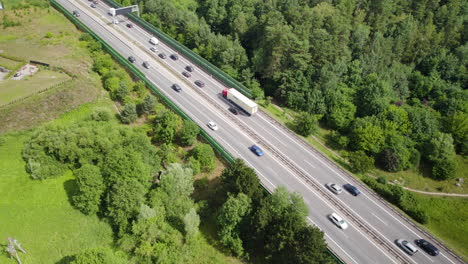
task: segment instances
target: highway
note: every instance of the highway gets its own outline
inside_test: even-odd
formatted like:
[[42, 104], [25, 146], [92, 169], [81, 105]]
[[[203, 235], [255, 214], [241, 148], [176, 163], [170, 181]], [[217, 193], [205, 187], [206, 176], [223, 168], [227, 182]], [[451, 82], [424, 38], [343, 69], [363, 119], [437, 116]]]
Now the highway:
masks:
[[[299, 138], [263, 112], [251, 117], [244, 115], [234, 115], [227, 110], [231, 106], [219, 95], [225, 86], [182, 56], [176, 62], [169, 57], [174, 51], [162, 42], [156, 47], [160, 50], [155, 53], [148, 49], [153, 46], [148, 42], [152, 35], [136, 25], [131, 28], [126, 28], [126, 17], [119, 17], [120, 23], [116, 25], [111, 24], [112, 18], [107, 14], [110, 8], [101, 1], [94, 10], [88, 1], [58, 0], [69, 11], [80, 10], [79, 19], [125, 57], [134, 56], [136, 60], [135, 64], [157, 87], [234, 156], [245, 160], [247, 164], [255, 169], [265, 187], [272, 190], [279, 186], [285, 186], [288, 190], [300, 193], [309, 209], [309, 221], [324, 231], [328, 246], [347, 263], [464, 263], [445, 250], [435, 241], [412, 222], [398, 212], [370, 190], [342, 171]], [[413, 256], [408, 255], [395, 245], [394, 241], [401, 238], [413, 241], [419, 238], [423, 238], [437, 245], [441, 252], [440, 256], [432, 257], [421, 250]], [[363, 194], [355, 197], [346, 192], [336, 195], [327, 190], [324, 185], [330, 182], [340, 184], [351, 183], [359, 188]], [[341, 230], [330, 221], [326, 216], [334, 211], [344, 218], [350, 226], [347, 230]], [[265, 153], [263, 157], [257, 157], [247, 148], [254, 143], [262, 147]], [[181, 73], [186, 65], [193, 65], [195, 69], [190, 78], [184, 77]], [[219, 131], [211, 131], [206, 125], [210, 120], [218, 123]], [[176, 82], [183, 88], [180, 93], [175, 92], [170, 86]], [[200, 79], [207, 85], [200, 89], [193, 82]], [[150, 70], [142, 67], [143, 61], [148, 61], [151, 66]], [[168, 56], [165, 60], [157, 56], [162, 52]]]

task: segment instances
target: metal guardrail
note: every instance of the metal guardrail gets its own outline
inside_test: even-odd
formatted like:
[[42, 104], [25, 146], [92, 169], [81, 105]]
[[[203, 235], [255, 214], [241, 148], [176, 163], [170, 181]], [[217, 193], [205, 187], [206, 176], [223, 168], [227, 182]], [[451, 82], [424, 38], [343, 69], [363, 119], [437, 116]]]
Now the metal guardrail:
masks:
[[[243, 85], [227, 74], [197, 54], [174, 39], [162, 31], [146, 21], [137, 16], [133, 14], [129, 14], [127, 15], [133, 22], [138, 24], [152, 34], [158, 37], [160, 41], [162, 41], [170, 46], [189, 59], [214, 77], [230, 87], [234, 88], [248, 97], [251, 97], [251, 91]], [[112, 0], [102, 0], [110, 6], [117, 8], [123, 7], [120, 4]]]

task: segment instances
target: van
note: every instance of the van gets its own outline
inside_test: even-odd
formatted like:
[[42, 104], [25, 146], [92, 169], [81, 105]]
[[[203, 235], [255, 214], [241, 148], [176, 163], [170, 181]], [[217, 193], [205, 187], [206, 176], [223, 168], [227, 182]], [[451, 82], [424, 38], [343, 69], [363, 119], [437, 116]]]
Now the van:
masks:
[[155, 45], [159, 44], [159, 40], [157, 38], [153, 37], [151, 38], [150, 38], [149, 42], [154, 45]]

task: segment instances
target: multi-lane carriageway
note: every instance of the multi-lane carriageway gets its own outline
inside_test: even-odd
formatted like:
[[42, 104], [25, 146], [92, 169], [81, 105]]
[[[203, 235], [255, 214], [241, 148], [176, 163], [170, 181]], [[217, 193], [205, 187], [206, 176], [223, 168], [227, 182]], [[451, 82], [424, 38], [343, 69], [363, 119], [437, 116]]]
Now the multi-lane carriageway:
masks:
[[[124, 57], [134, 56], [136, 60], [135, 65], [171, 100], [175, 103], [235, 157], [244, 159], [246, 163], [255, 169], [265, 187], [271, 191], [280, 186], [285, 186], [289, 191], [301, 193], [310, 211], [308, 220], [323, 231], [329, 247], [347, 263], [463, 263], [463, 261], [448, 251], [412, 221], [402, 215], [375, 194], [318, 153], [301, 139], [289, 131], [263, 112], [251, 117], [243, 115], [234, 116], [226, 110], [230, 105], [220, 95], [225, 86], [182, 56], [176, 62], [168, 57], [175, 51], [164, 43], [160, 43], [157, 47], [159, 51], [155, 53], [148, 49], [152, 46], [148, 41], [153, 36], [134, 23], [133, 28], [126, 28], [128, 18], [119, 16], [120, 24], [112, 24], [112, 18], [108, 14], [110, 7], [101, 1], [94, 10], [90, 6], [91, 2], [84, 0], [58, 0], [59, 3], [69, 11], [79, 10], [81, 21], [108, 43]], [[442, 252], [438, 257], [432, 257], [421, 251], [410, 257], [395, 245], [394, 240], [402, 238], [412, 241], [418, 238], [423, 238], [436, 244]], [[339, 195], [332, 194], [323, 186], [329, 182], [340, 184], [351, 183], [359, 187], [363, 193], [356, 198], [345, 192]], [[335, 211], [344, 218], [350, 226], [347, 230], [338, 229], [326, 216]], [[265, 153], [261, 158], [256, 156], [247, 148], [254, 143], [262, 147]], [[186, 65], [193, 65], [195, 69], [190, 78], [183, 77], [181, 73]], [[218, 123], [219, 131], [211, 131], [205, 126], [210, 120]], [[176, 82], [183, 88], [180, 93], [175, 92], [170, 86]], [[198, 88], [193, 82], [200, 79], [207, 85], [203, 88]], [[143, 61], [148, 61], [151, 66], [150, 70], [142, 67]], [[169, 56], [163, 60], [157, 56], [162, 52]]]

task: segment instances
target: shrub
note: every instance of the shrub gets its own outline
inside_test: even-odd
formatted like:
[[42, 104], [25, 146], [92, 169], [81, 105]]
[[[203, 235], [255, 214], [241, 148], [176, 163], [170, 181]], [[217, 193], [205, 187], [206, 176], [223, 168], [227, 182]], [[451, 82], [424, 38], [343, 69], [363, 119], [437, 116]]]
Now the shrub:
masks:
[[367, 156], [364, 151], [356, 151], [349, 154], [348, 158], [351, 166], [351, 170], [356, 173], [364, 173], [368, 171], [372, 168], [374, 167], [374, 158], [372, 157]]
[[306, 137], [310, 135], [316, 131], [318, 127], [317, 118], [316, 120], [315, 116], [309, 113], [305, 112], [304, 112], [299, 115], [299, 116], [295, 118], [294, 123], [294, 130], [299, 134]]
[[104, 121], [104, 122], [108, 121], [112, 118], [112, 114], [110, 110], [106, 108], [98, 108], [94, 109], [91, 115], [91, 119], [97, 121]]
[[120, 116], [122, 123], [127, 124], [129, 124], [133, 122], [138, 118], [135, 104], [132, 104], [130, 103], [125, 105], [123, 110], [120, 115]]

